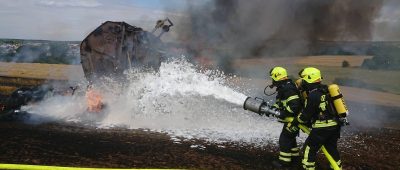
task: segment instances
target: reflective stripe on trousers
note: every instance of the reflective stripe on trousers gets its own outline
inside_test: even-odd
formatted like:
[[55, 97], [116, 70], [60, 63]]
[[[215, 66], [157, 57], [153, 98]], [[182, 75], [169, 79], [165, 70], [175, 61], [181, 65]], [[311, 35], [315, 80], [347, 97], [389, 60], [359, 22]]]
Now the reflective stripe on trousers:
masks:
[[315, 162], [308, 162], [308, 157], [310, 149], [309, 145], [308, 147], [307, 145], [304, 152], [304, 156], [302, 161], [303, 167], [304, 169], [309, 170], [314, 170], [315, 168]]
[[291, 153], [283, 152], [281, 151], [279, 155], [279, 160], [286, 162], [291, 162]]
[[279, 155], [279, 160], [286, 162], [290, 162], [292, 161], [292, 157], [296, 157], [300, 156], [299, 153], [300, 149], [297, 147], [293, 148], [291, 148], [291, 152], [290, 153], [284, 152], [281, 151]]
[[300, 150], [300, 148], [296, 147], [295, 148], [291, 148], [291, 155], [292, 157], [296, 156], [300, 156], [299, 152]]

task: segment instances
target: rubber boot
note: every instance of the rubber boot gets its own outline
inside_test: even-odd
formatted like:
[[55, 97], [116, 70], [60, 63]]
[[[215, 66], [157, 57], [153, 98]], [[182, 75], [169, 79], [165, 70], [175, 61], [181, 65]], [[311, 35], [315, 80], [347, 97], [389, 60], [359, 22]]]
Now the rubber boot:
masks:
[[290, 162], [286, 162], [279, 160], [274, 160], [273, 162], [272, 160], [272, 164], [275, 168], [280, 169], [286, 169], [290, 167]]

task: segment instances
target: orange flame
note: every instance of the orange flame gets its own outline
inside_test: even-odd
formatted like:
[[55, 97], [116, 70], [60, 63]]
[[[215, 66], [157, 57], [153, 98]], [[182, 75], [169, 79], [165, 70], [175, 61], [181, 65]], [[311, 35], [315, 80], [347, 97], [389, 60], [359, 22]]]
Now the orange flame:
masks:
[[97, 91], [92, 89], [88, 89], [87, 93], [86, 91], [86, 96], [88, 108], [86, 109], [90, 112], [94, 112], [97, 113], [101, 111], [103, 107], [103, 103], [102, 102], [103, 98], [101, 94]]

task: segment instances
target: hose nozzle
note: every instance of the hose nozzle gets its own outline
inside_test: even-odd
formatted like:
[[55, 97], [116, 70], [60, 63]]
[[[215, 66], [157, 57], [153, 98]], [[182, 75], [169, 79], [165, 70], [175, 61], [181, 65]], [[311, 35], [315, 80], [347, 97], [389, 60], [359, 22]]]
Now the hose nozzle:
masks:
[[245, 101], [243, 106], [244, 110], [249, 110], [258, 114], [261, 115], [266, 114], [264, 115], [270, 116], [268, 115], [279, 116], [280, 114], [280, 112], [271, 108], [268, 104], [268, 103], [263, 100], [263, 99], [255, 97], [257, 98], [255, 98], [247, 97]]

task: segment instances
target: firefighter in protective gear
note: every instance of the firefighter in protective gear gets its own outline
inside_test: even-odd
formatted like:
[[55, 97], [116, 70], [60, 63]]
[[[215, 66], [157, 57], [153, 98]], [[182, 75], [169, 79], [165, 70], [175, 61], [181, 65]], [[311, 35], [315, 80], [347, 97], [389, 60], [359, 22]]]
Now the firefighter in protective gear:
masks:
[[300, 123], [311, 123], [311, 131], [305, 142], [303, 147], [304, 151], [304, 154], [302, 162], [304, 169], [315, 169], [315, 165], [316, 155], [322, 146], [324, 146], [333, 158], [339, 167], [341, 167], [341, 162], [339, 153], [337, 149], [337, 142], [340, 136], [340, 126], [338, 120], [337, 115], [333, 109], [332, 104], [329, 100], [329, 94], [327, 86], [322, 84], [321, 83], [322, 78], [320, 70], [312, 67], [307, 67], [299, 72], [299, 76], [301, 77], [302, 81], [301, 85], [303, 90], [307, 91], [307, 98], [303, 109], [297, 118], [292, 121], [292, 125], [289, 129], [295, 128], [294, 126]]
[[299, 157], [299, 148], [297, 147], [296, 136], [298, 136], [299, 128], [295, 128], [289, 129], [290, 123], [288, 119], [296, 117], [300, 111], [302, 106], [302, 102], [299, 96], [299, 92], [292, 80], [288, 78], [287, 72], [285, 68], [279, 67], [275, 67], [270, 70], [270, 76], [272, 80], [272, 86], [275, 86], [277, 91], [276, 101], [272, 108], [279, 110], [281, 114], [278, 118], [280, 122], [284, 123], [282, 131], [279, 138], [279, 147], [280, 151], [279, 156], [279, 160], [273, 162], [274, 166], [279, 167], [289, 166], [288, 165]]

